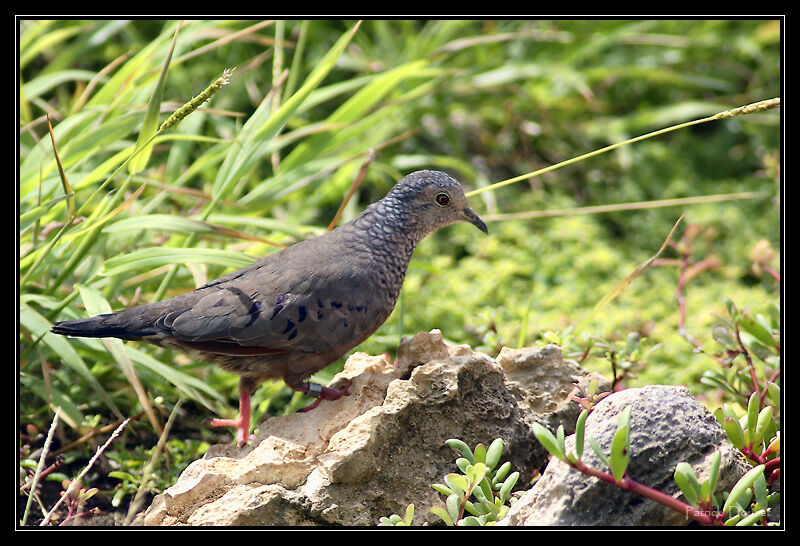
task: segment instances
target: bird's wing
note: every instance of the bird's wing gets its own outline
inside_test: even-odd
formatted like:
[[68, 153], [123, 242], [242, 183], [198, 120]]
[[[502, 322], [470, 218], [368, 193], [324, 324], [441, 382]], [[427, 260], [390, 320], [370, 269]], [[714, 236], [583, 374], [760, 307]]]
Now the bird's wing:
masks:
[[[370, 335], [388, 315], [385, 306], [374, 302], [369, 272], [357, 267], [335, 265], [350, 262], [324, 260], [325, 267], [299, 263], [293, 251], [279, 260], [264, 260], [242, 272], [224, 277], [189, 294], [181, 303], [159, 320], [161, 329], [169, 331], [172, 336], [197, 348], [225, 354], [255, 354], [272, 352], [295, 351], [319, 353], [354, 345]], [[302, 255], [314, 255], [306, 251]]]

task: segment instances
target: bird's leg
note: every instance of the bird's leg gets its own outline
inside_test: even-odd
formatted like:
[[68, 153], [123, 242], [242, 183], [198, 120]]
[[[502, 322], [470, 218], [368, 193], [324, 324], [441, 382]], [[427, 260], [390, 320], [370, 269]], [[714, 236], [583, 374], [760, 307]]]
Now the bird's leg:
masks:
[[348, 383], [341, 389], [336, 389], [322, 386], [316, 383], [304, 382], [295, 390], [303, 393], [308, 396], [318, 398], [314, 402], [298, 411], [306, 412], [315, 408], [323, 399], [328, 400], [336, 400], [344, 396], [350, 396], [349, 389], [352, 384], [352, 380], [348, 380]]
[[240, 413], [238, 418], [234, 420], [228, 419], [213, 419], [210, 424], [215, 427], [222, 426], [232, 426], [236, 428], [236, 442], [239, 447], [244, 446], [252, 437], [250, 434], [250, 426], [251, 412], [250, 401], [254, 388], [252, 381], [246, 378], [242, 377], [239, 384], [240, 399], [239, 409]]

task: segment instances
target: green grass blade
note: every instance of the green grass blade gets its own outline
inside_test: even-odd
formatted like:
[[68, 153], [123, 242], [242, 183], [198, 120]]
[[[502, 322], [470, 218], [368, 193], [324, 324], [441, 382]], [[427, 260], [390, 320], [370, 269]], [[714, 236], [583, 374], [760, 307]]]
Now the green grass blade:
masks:
[[[428, 64], [423, 60], [405, 64], [386, 72], [366, 85], [338, 108], [325, 122], [332, 124], [343, 123], [347, 124], [355, 122], [361, 118], [376, 104], [391, 91], [396, 88], [404, 79], [419, 76], [421, 70]], [[320, 134], [305, 140], [292, 151], [282, 162], [282, 170], [293, 170], [313, 157], [320, 154], [331, 145], [332, 141], [341, 137], [336, 133], [329, 132]]]
[[54, 88], [60, 85], [68, 82], [83, 81], [90, 81], [96, 74], [91, 71], [79, 69], [70, 69], [40, 76], [28, 82], [23, 85], [23, 90], [26, 100], [30, 101], [43, 95]]
[[118, 275], [124, 273], [139, 272], [170, 264], [201, 263], [238, 269], [252, 264], [257, 259], [242, 253], [224, 250], [207, 248], [172, 248], [152, 247], [138, 250], [110, 258], [104, 261], [102, 267], [102, 274], [108, 276]]
[[233, 181], [238, 181], [258, 163], [264, 159], [262, 148], [274, 138], [283, 128], [289, 119], [308, 96], [311, 91], [316, 88], [332, 69], [339, 57], [351, 40], [361, 23], [357, 23], [336, 42], [315, 68], [295, 94], [290, 97], [276, 112], [270, 112], [270, 106], [265, 100], [243, 127], [240, 135], [241, 143], [226, 159], [216, 178], [212, 192], [215, 200], [206, 208], [205, 217], [212, 211], [218, 201], [226, 196]]
[[136, 366], [145, 368], [162, 377], [174, 386], [178, 391], [207, 408], [213, 410], [214, 406], [204, 394], [221, 403], [227, 403], [226, 399], [202, 380], [181, 371], [172, 365], [167, 365], [157, 360], [143, 351], [125, 343], [124, 348], [130, 358]]
[[48, 388], [42, 379], [22, 373], [20, 376], [20, 386], [31, 391], [51, 406], [54, 410], [57, 408], [61, 410], [61, 416], [66, 423], [75, 430], [81, 430], [82, 423], [84, 422], [84, 417], [77, 404], [72, 401], [67, 394], [52, 385]]
[[42, 341], [58, 355], [63, 363], [83, 378], [120, 419], [124, 418], [119, 409], [91, 372], [86, 364], [65, 337], [50, 333], [51, 323], [28, 305], [20, 305], [20, 325], [26, 328], [31, 333], [31, 337], [35, 339], [44, 334]]
[[66, 195], [61, 195], [21, 214], [19, 218], [19, 229], [20, 233], [24, 232], [26, 228], [30, 226], [33, 222], [49, 213], [51, 213], [57, 204], [73, 196], [74, 196], [74, 191]]
[[569, 334], [564, 342], [565, 347], [570, 340], [578, 335], [597, 313], [603, 309], [606, 305], [623, 291], [643, 272], [658, 258], [666, 247], [682, 218], [682, 215], [673, 226], [667, 237], [656, 254], [641, 264], [630, 274], [623, 279], [610, 291], [603, 296], [594, 307], [586, 318], [582, 321], [578, 327]]
[[[155, 431], [160, 434], [162, 429], [159, 421], [156, 417], [154, 410], [130, 359], [124, 351], [123, 343], [120, 339], [112, 338], [105, 338], [101, 340], [122, 371], [137, 396], [138, 400]], [[82, 285], [76, 285], [89, 316], [92, 316], [112, 312], [110, 305], [100, 292], [90, 287]]]
[[750, 470], [743, 476], [738, 481], [733, 487], [723, 507], [723, 512], [729, 513], [743, 496], [747, 489], [751, 487], [759, 475], [763, 475], [765, 467], [763, 464], [755, 467]]
[[174, 34], [173, 40], [169, 50], [164, 60], [161, 71], [148, 103], [147, 111], [140, 130], [136, 145], [136, 149], [143, 147], [139, 153], [129, 162], [128, 167], [129, 173], [133, 174], [145, 168], [149, 160], [154, 144], [150, 139], [158, 130], [160, 110], [166, 79], [170, 63], [181, 27], [181, 23], [179, 22]]

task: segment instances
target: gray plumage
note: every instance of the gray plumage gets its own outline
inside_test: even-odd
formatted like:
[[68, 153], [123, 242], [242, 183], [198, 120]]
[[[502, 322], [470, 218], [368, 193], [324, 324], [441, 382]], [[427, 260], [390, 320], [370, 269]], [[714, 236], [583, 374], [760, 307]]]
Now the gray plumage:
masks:
[[302, 241], [183, 295], [110, 314], [85, 319], [55, 323], [52, 332], [65, 335], [143, 340], [163, 346], [183, 350], [202, 360], [216, 363], [242, 377], [242, 388], [253, 391], [258, 384], [269, 378], [282, 378], [294, 390], [302, 390], [303, 380], [337, 359], [370, 336], [387, 319], [396, 303], [413, 250], [419, 241], [437, 229], [457, 221], [468, 221], [486, 233], [486, 226], [469, 207], [460, 184], [448, 175], [437, 171], [417, 171], [400, 180], [383, 199], [371, 205], [351, 221], [323, 235]]

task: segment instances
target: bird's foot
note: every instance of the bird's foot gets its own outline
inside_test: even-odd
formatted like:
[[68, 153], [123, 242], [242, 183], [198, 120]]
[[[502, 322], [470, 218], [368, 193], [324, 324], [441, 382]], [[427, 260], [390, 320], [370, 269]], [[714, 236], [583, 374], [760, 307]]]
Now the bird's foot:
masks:
[[324, 387], [316, 383], [304, 382], [298, 390], [308, 396], [317, 398], [314, 402], [298, 411], [303, 412], [307, 412], [315, 408], [323, 400], [336, 400], [344, 396], [350, 396], [349, 389], [352, 384], [351, 378], [342, 389], [337, 389], [329, 387]]
[[397, 368], [399, 362], [399, 358], [397, 358], [393, 360], [391, 355], [388, 351], [384, 353], [384, 359], [385, 357], [386, 361], [392, 363], [393, 370]]
[[240, 413], [238, 418], [234, 420], [228, 419], [213, 419], [211, 425], [216, 427], [223, 426], [231, 426], [235, 427], [237, 431], [236, 438], [236, 444], [241, 447], [246, 444], [255, 437], [250, 434], [251, 404], [251, 395], [254, 387], [250, 379], [243, 377], [240, 381], [239, 389], [240, 393], [240, 398], [239, 407]]
[[236, 444], [240, 447], [242, 447], [255, 437], [249, 433], [249, 418], [245, 419], [243, 415], [236, 419], [213, 419], [210, 424], [215, 427], [231, 426], [236, 428]]

